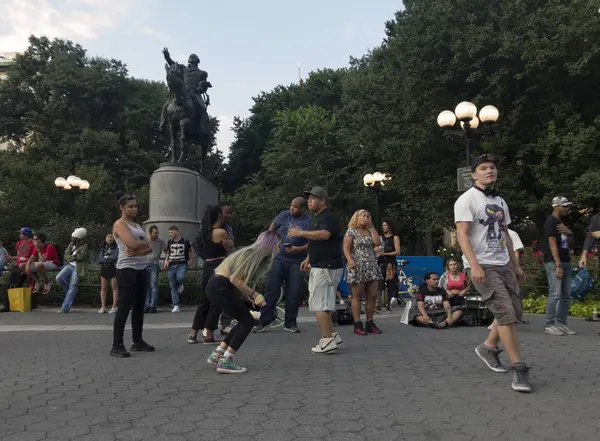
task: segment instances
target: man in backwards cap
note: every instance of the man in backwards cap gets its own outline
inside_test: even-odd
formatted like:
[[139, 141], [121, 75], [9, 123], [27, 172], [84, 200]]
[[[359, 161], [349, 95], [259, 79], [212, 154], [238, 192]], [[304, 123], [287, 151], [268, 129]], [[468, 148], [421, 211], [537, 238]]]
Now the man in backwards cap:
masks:
[[521, 307], [519, 296], [519, 280], [524, 280], [524, 274], [514, 256], [514, 248], [507, 227], [511, 221], [507, 204], [499, 195], [494, 187], [498, 174], [497, 167], [498, 157], [486, 154], [477, 158], [472, 166], [473, 187], [461, 195], [456, 202], [454, 207], [457, 238], [463, 254], [463, 263], [474, 286], [480, 294], [487, 307], [495, 317], [487, 340], [475, 349], [476, 353], [493, 372], [504, 373], [508, 371], [500, 362], [498, 344], [501, 340], [512, 363], [513, 377], [511, 386], [517, 392], [530, 392], [529, 369], [521, 360], [519, 343], [516, 324]]

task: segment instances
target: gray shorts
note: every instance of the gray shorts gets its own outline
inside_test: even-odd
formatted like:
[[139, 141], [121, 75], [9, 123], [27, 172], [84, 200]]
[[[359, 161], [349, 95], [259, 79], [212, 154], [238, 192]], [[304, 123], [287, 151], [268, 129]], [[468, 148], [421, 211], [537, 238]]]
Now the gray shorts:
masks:
[[485, 282], [482, 284], [477, 284], [472, 281], [470, 268], [466, 270], [471, 282], [481, 296], [486, 306], [500, 325], [508, 325], [516, 323], [518, 317], [522, 316], [522, 305], [520, 295], [520, 286], [513, 266], [511, 262], [502, 266], [486, 266], [482, 265], [485, 275]]
[[336, 289], [342, 277], [343, 269], [311, 268], [309, 278], [309, 299], [308, 303], [310, 311], [317, 312], [322, 312], [335, 311]]

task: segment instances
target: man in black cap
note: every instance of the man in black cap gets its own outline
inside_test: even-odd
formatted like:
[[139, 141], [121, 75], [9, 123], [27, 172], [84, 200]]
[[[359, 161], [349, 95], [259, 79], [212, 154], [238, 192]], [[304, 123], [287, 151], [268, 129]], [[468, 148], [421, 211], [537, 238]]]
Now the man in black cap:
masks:
[[497, 156], [485, 154], [477, 158], [472, 166], [473, 187], [461, 195], [456, 202], [454, 207], [457, 238], [463, 254], [463, 263], [474, 286], [495, 318], [487, 340], [475, 349], [476, 353], [492, 371], [499, 373], [507, 372], [500, 362], [498, 344], [501, 340], [512, 363], [513, 376], [512, 389], [519, 392], [530, 392], [529, 369], [520, 359], [520, 348], [516, 326], [521, 307], [519, 292], [519, 280], [524, 280], [524, 274], [514, 256], [514, 249], [507, 227], [511, 221], [507, 204], [499, 195], [494, 186], [497, 180]]
[[342, 343], [341, 337], [333, 331], [331, 312], [335, 310], [336, 288], [341, 279], [343, 264], [339, 220], [327, 207], [328, 196], [326, 190], [320, 187], [313, 187], [311, 191], [305, 192], [305, 196], [308, 200], [308, 207], [314, 216], [308, 231], [297, 228], [289, 228], [288, 237], [302, 237], [308, 239], [308, 255], [301, 265], [303, 272], [310, 268], [309, 283], [309, 309], [315, 312], [322, 336], [318, 344], [311, 351], [316, 354], [326, 354], [335, 351]]

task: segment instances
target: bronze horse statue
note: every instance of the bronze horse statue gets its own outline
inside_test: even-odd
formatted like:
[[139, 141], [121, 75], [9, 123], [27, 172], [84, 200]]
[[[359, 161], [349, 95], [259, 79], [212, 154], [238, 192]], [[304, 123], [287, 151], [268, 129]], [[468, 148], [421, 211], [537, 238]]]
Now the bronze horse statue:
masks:
[[204, 168], [204, 164], [210, 145], [210, 125], [205, 103], [195, 102], [186, 84], [186, 67], [178, 63], [174, 63], [170, 65], [165, 63], [166, 79], [170, 92], [170, 97], [165, 105], [164, 114], [164, 122], [168, 123], [170, 139], [171, 162], [182, 162], [186, 156], [188, 143], [194, 145], [199, 145], [201, 149], [201, 172]]

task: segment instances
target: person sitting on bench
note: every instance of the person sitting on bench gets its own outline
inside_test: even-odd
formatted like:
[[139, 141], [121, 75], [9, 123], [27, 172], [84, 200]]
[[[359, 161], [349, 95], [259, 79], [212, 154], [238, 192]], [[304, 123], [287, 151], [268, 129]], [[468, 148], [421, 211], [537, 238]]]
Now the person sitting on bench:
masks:
[[420, 286], [416, 295], [416, 307], [412, 308], [409, 319], [409, 322], [416, 326], [428, 326], [437, 329], [443, 329], [456, 324], [464, 312], [461, 307], [451, 307], [446, 291], [438, 286], [439, 278], [439, 274], [432, 272], [428, 272], [425, 276], [426, 283]]

